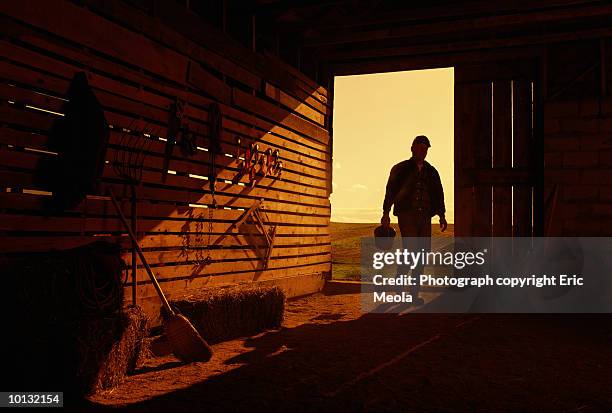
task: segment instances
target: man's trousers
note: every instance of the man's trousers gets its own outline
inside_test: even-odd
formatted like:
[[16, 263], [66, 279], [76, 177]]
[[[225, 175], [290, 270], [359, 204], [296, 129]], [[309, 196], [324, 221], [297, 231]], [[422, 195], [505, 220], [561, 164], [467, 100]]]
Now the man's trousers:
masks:
[[[398, 224], [402, 238], [402, 247], [410, 252], [421, 252], [423, 249], [426, 254], [431, 248], [431, 217], [428, 211], [420, 211], [412, 210], [410, 211], [403, 211], [398, 213]], [[419, 260], [419, 264], [412, 270], [412, 274], [417, 280], [416, 285], [409, 289], [413, 299], [417, 297], [420, 291], [418, 280], [423, 270], [422, 260]], [[404, 274], [408, 275], [411, 267], [402, 265], [398, 267], [398, 274]], [[413, 239], [417, 237], [420, 239]]]

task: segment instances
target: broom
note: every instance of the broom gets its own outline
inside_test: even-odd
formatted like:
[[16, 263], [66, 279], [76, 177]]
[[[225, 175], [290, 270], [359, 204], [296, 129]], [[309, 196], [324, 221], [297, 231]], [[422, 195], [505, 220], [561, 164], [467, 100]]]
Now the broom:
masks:
[[164, 319], [164, 327], [167, 338], [171, 345], [173, 352], [180, 360], [189, 362], [194, 361], [208, 361], [212, 355], [212, 349], [200, 335], [188, 319], [181, 314], [176, 313], [169, 304], [156, 278], [148, 264], [145, 258], [141, 248], [116, 199], [111, 189], [109, 188], [109, 195], [120, 218], [136, 248], [136, 250], [157, 292], [168, 315]]

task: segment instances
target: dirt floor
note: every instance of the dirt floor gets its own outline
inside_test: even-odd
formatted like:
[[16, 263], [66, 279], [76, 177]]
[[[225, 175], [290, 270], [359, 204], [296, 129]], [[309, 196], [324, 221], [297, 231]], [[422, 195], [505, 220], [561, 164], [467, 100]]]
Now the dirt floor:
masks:
[[361, 314], [359, 293], [329, 296], [319, 294], [289, 302], [283, 328], [250, 338], [229, 341], [215, 345], [213, 359], [207, 363], [180, 364], [173, 356], [151, 359], [134, 375], [113, 391], [93, 397], [87, 411], [121, 408], [130, 411], [397, 411], [420, 412], [612, 412], [612, 317], [593, 315], [517, 315]]

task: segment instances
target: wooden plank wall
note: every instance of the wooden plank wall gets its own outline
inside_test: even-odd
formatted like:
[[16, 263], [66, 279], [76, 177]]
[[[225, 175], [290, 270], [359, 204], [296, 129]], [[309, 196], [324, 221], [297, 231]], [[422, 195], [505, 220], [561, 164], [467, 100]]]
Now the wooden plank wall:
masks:
[[552, 45], [548, 47], [546, 55], [546, 92], [544, 96], [544, 157], [545, 163], [544, 186], [545, 199], [551, 199], [544, 218], [545, 226], [551, 236], [583, 236], [587, 237], [610, 236], [612, 232], [612, 96], [612, 38], [604, 37], [599, 39], [586, 39]]
[[[331, 268], [329, 181], [331, 154], [328, 119], [331, 112], [326, 90], [298, 72], [274, 62], [275, 73], [283, 73], [282, 82], [264, 70], [244, 64], [255, 55], [246, 50], [225, 55], [163, 25], [158, 20], [119, 1], [104, 2], [104, 13], [65, 1], [36, 1], [2, 2], [1, 12], [0, 71], [0, 248], [3, 252], [63, 249], [104, 237], [122, 243], [127, 264], [131, 261], [130, 242], [105, 192], [112, 187], [128, 217], [130, 213], [130, 191], [108, 163], [105, 168], [101, 193], [91, 195], [75, 209], [51, 216], [42, 208], [44, 197], [49, 195], [37, 181], [36, 172], [46, 158], [56, 156], [48, 147], [48, 131], [61, 113], [68, 84], [75, 73], [85, 70], [91, 87], [103, 106], [111, 131], [107, 162], [133, 150], [122, 138], [125, 129], [149, 135], [141, 185], [137, 189], [138, 228], [141, 247], [169, 296], [204, 287], [309, 274], [326, 274]], [[257, 141], [261, 149], [279, 149], [284, 169], [279, 179], [265, 178], [252, 188], [244, 176], [238, 184], [231, 183], [238, 173], [238, 137], [244, 144]], [[268, 270], [262, 269], [261, 253], [252, 247], [254, 240], [247, 227], [235, 236], [224, 235], [233, 221], [258, 199], [263, 199], [268, 222], [278, 225], [275, 245]], [[166, 181], [161, 180], [169, 108], [176, 98], [186, 101], [185, 120], [197, 136], [199, 149], [194, 156], [184, 156], [175, 146]], [[212, 236], [208, 235], [211, 195], [206, 177], [210, 173], [209, 138], [209, 109], [214, 101], [220, 104], [222, 116], [222, 154], [216, 157], [218, 177], [216, 202], [223, 208], [212, 210]], [[137, 278], [137, 300], [151, 313], [159, 310], [159, 302], [143, 268], [139, 264]], [[205, 266], [200, 259], [210, 253], [213, 262]], [[131, 285], [128, 280], [125, 297], [131, 296]], [[215, 246], [208, 251], [209, 240]]]

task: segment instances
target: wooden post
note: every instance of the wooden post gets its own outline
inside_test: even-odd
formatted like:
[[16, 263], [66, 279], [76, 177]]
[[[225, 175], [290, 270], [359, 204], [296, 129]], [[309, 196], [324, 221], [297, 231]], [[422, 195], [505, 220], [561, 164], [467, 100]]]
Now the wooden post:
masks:
[[[332, 194], [333, 190], [333, 122], [333, 110], [330, 110], [328, 115], [326, 116], [325, 123], [326, 127], [329, 132], [329, 141], [327, 151], [329, 154], [329, 161], [327, 166], [328, 170], [327, 179], [328, 197]], [[335, 91], [334, 88], [334, 75], [329, 75], [327, 80], [328, 92], [328, 103], [330, 108], [333, 108], [334, 96]], [[315, 64], [317, 63], [315, 60]]]

